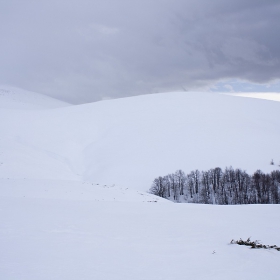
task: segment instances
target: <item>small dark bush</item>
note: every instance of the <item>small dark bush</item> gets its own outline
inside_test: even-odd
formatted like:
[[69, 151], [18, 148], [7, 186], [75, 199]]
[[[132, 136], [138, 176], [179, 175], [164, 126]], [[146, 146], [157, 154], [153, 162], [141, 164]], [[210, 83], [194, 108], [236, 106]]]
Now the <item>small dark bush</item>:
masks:
[[245, 239], [245, 241], [240, 238], [241, 239], [237, 240], [232, 239], [230, 243], [232, 244], [236, 244], [240, 245], [249, 246], [254, 249], [260, 249], [258, 248], [269, 249], [277, 249], [275, 250], [280, 251], [280, 247], [276, 245], [265, 245], [261, 244], [258, 240], [254, 241], [251, 241], [249, 237], [246, 241]]

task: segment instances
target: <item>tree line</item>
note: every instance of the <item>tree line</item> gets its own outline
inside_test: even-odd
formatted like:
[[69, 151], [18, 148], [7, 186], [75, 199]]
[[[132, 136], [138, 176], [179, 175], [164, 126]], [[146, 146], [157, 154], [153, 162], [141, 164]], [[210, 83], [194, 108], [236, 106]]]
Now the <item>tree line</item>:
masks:
[[239, 169], [234, 169], [230, 167], [223, 170], [218, 167], [207, 171], [202, 171], [196, 170], [186, 174], [181, 170], [176, 171], [175, 173], [164, 176], [160, 176], [154, 180], [149, 192], [155, 195], [177, 202], [212, 204], [226, 205], [245, 204], [280, 204], [280, 171], [278, 170], [273, 171], [269, 174], [266, 174], [259, 170], [256, 171], [253, 175], [249, 175], [246, 171]]

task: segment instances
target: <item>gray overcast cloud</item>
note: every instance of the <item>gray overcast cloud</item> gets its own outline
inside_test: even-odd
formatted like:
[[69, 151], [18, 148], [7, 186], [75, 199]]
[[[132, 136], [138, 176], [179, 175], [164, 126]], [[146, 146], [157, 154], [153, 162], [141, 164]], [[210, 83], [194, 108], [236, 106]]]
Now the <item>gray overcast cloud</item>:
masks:
[[187, 89], [191, 90], [208, 86], [224, 79], [239, 79], [262, 83], [268, 82], [280, 78], [280, 0], [274, 0], [189, 0], [143, 0], [139, 1], [123, 0], [66, 0], [31, 1], [0, 0], [0, 84], [8, 84], [43, 93], [74, 103], [80, 103], [99, 100], [103, 98], [111, 98], [162, 91]]

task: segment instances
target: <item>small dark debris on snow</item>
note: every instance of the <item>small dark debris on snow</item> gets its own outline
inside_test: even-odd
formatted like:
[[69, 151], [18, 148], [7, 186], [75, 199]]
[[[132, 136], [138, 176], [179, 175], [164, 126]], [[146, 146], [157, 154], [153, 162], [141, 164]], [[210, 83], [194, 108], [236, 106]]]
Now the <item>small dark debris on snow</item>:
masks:
[[237, 240], [232, 239], [230, 243], [231, 244], [236, 244], [240, 245], [249, 246], [254, 249], [261, 249], [259, 248], [267, 249], [277, 249], [275, 250], [280, 251], [280, 247], [276, 245], [265, 245], [261, 244], [258, 240], [255, 241], [251, 241], [249, 237], [246, 241], [245, 239], [245, 241], [240, 238], [241, 239]]

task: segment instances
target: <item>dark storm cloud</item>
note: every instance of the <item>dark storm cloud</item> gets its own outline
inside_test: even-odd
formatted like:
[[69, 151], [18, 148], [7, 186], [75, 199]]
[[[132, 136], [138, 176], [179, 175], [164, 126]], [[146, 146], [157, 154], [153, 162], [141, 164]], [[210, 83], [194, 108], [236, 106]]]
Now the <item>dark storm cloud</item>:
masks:
[[256, 82], [267, 82], [280, 77], [280, 41], [279, 37], [280, 17], [280, 1], [237, 0], [233, 1], [181, 0], [130, 1], [126, 0], [90, 1], [85, 0], [59, 1], [19, 1], [0, 1], [0, 83], [9, 84], [44, 93], [63, 99], [77, 103], [97, 100], [108, 97], [112, 98], [175, 89], [193, 89], [209, 85], [224, 79], [241, 79]]

